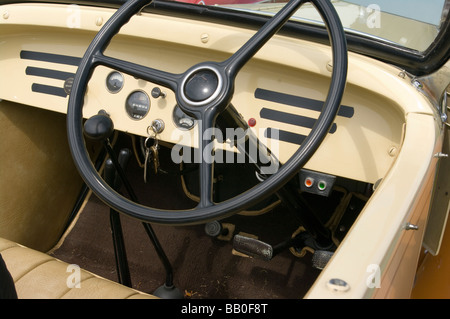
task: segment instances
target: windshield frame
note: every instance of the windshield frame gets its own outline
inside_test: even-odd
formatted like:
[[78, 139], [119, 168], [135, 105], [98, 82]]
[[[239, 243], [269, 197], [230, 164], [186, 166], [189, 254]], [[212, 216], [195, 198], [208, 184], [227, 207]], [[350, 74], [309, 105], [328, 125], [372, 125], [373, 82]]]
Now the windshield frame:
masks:
[[[395, 43], [358, 33], [346, 31], [348, 50], [357, 53], [391, 64], [415, 76], [421, 76], [428, 75], [440, 69], [448, 60], [450, 56], [450, 41], [446, 40], [450, 38], [450, 15], [447, 15], [440, 28], [438, 35], [428, 48], [422, 52], [399, 45]], [[233, 10], [225, 7], [197, 5], [179, 2], [156, 0], [142, 10], [146, 12], [199, 20], [241, 26], [257, 30], [272, 16], [246, 11]], [[329, 44], [328, 34], [324, 26], [317, 24], [311, 24], [299, 21], [289, 21], [278, 33], [284, 35], [326, 44]], [[0, 0], [0, 4], [29, 3], [48, 3], [71, 4], [116, 8], [120, 7], [127, 0], [102, 0], [96, 1], [88, 0]]]

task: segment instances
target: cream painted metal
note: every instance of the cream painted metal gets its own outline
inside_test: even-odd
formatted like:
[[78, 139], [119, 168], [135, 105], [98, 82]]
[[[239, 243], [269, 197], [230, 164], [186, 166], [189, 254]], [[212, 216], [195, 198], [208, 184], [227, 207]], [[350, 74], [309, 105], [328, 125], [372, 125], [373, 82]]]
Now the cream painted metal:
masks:
[[[434, 176], [436, 161], [434, 157], [436, 142], [440, 137], [436, 122], [432, 116], [413, 113], [408, 115], [405, 136], [399, 156], [393, 166], [369, 201], [351, 230], [328, 265], [321, 274], [306, 298], [364, 298], [374, 296], [378, 289], [389, 290], [383, 297], [398, 298], [409, 298], [420, 251], [422, 238], [426, 223], [428, 208], [424, 203], [417, 204], [419, 199], [430, 200], [432, 186], [426, 183]], [[336, 291], [330, 288], [327, 284], [331, 278], [338, 278], [345, 281], [350, 288], [344, 292]], [[393, 289], [390, 285], [393, 279], [392, 272], [401, 274], [400, 267], [407, 267], [408, 276]], [[417, 236], [416, 241], [407, 253], [414, 252], [407, 258], [403, 259], [407, 247], [412, 239], [407, 237], [412, 235]], [[408, 222], [419, 227], [417, 231], [405, 229]], [[387, 267], [394, 267], [389, 272]], [[389, 275], [391, 280], [385, 280]]]

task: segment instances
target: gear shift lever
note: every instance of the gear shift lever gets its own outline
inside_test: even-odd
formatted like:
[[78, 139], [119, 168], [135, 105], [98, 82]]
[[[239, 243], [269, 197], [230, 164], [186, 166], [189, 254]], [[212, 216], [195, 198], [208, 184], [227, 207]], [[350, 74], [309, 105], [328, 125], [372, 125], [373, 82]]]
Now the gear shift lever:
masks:
[[[109, 139], [115, 129], [112, 121], [108, 114], [105, 111], [101, 110], [98, 114], [93, 116], [86, 121], [84, 127], [84, 134], [89, 138], [99, 141], [104, 141], [105, 147], [114, 166], [128, 193], [133, 201], [137, 203], [138, 201], [137, 197], [134, 192], [115, 153], [110, 144]], [[173, 299], [183, 299], [183, 293], [173, 285], [173, 275], [171, 265], [153, 229], [150, 224], [143, 222], [143, 225], [166, 271], [166, 282], [154, 292], [154, 295], [162, 298]]]

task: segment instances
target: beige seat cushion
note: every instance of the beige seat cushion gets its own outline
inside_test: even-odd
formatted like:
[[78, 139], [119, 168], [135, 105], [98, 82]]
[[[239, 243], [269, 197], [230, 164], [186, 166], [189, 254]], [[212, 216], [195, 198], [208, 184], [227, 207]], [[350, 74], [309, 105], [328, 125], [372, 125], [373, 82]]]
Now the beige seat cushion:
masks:
[[27, 299], [79, 299], [119, 299], [156, 298], [156, 297], [124, 286], [106, 279], [84, 270], [79, 269], [76, 265], [70, 265], [54, 258], [44, 253], [30, 249], [11, 241], [0, 238], [0, 252], [14, 280], [17, 292], [18, 298]]

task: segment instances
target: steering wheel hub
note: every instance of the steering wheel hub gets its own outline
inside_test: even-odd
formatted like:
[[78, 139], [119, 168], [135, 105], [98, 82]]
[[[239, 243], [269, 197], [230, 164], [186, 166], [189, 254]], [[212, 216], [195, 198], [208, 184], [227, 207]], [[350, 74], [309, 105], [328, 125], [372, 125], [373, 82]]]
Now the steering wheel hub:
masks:
[[206, 100], [212, 96], [217, 89], [218, 83], [218, 79], [217, 75], [213, 72], [209, 70], [199, 70], [191, 75], [187, 80], [184, 87], [185, 96], [190, 100], [196, 102], [201, 102]]
[[222, 89], [223, 85], [223, 81], [219, 71], [212, 67], [208, 66], [204, 66], [195, 68], [185, 76], [183, 83], [181, 85], [181, 97], [185, 103], [195, 106], [202, 106], [207, 104], [214, 100], [218, 96]]

